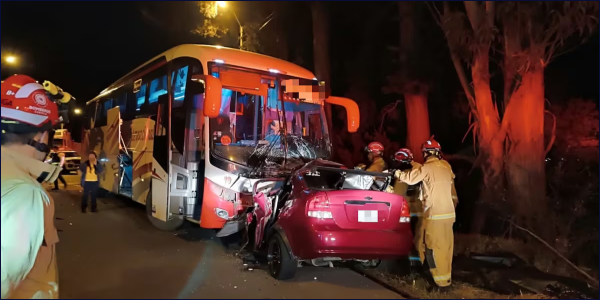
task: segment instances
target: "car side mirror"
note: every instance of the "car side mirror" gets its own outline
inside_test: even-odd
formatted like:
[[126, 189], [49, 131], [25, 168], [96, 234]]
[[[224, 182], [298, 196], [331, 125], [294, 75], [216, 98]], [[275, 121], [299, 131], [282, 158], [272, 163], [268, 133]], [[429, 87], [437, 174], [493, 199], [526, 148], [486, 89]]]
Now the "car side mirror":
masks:
[[221, 99], [222, 85], [220, 80], [212, 76], [208, 75], [193, 75], [191, 79], [191, 84], [197, 86], [195, 89], [200, 90], [199, 84], [203, 86], [203, 91], [205, 95], [204, 100], [204, 115], [210, 118], [214, 118], [218, 116], [220, 111], [221, 105]]
[[358, 106], [354, 101], [348, 98], [331, 96], [326, 98], [325, 102], [334, 105], [342, 106], [346, 109], [347, 117], [347, 121], [348, 131], [351, 133], [356, 133], [360, 125], [360, 114]]

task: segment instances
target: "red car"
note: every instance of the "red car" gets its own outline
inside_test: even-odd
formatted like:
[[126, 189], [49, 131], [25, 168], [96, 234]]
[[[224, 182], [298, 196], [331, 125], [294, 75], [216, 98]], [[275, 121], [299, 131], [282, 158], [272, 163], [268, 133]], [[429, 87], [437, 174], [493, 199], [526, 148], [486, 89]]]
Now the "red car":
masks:
[[[343, 169], [341, 165], [317, 159], [298, 170], [288, 180], [276, 179], [262, 179], [255, 184], [254, 193], [255, 207], [253, 214], [256, 224], [254, 235], [255, 250], [262, 248], [266, 250], [271, 275], [277, 279], [283, 280], [292, 278], [299, 263], [306, 263], [317, 266], [331, 266], [332, 262], [353, 260], [365, 263], [383, 259], [394, 259], [406, 257], [411, 250], [413, 238], [410, 223], [409, 205], [402, 196], [384, 192], [392, 179], [392, 174]], [[273, 189], [266, 195], [261, 192], [256, 192], [258, 184], [269, 181], [283, 181], [283, 186]]]

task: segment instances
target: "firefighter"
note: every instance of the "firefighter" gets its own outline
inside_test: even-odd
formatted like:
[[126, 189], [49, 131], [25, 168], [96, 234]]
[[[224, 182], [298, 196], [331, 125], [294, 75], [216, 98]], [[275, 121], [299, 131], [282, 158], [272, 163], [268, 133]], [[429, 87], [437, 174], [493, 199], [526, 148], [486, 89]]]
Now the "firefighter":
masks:
[[[414, 248], [415, 254], [409, 257], [411, 265], [417, 269], [419, 269], [421, 265], [422, 255], [419, 253], [425, 253], [423, 241], [423, 229], [422, 215], [423, 209], [421, 199], [420, 184], [410, 185], [400, 180], [396, 179], [393, 188], [393, 192], [404, 197], [410, 206], [411, 226], [413, 231], [414, 241]], [[413, 161], [413, 155], [409, 148], [400, 148], [394, 155], [393, 159], [394, 165], [394, 169], [404, 171], [411, 170], [422, 165]]]
[[52, 140], [52, 127], [60, 121], [58, 106], [51, 100], [43, 86], [30, 77], [23, 75], [13, 75], [1, 83], [1, 120], [2, 124], [1, 147], [1, 201], [2, 259], [1, 298], [35, 298], [58, 299], [58, 277], [55, 246], [58, 241], [57, 231], [54, 225], [54, 201], [41, 184], [54, 182], [61, 172], [60, 167], [42, 162], [51, 150], [49, 144]]
[[381, 143], [377, 142], [372, 142], [364, 149], [368, 154], [368, 159], [371, 165], [367, 168], [363, 163], [359, 165], [355, 168], [364, 170], [366, 167], [366, 171], [373, 172], [381, 173], [387, 168], [387, 164], [383, 158], [384, 147]]
[[416, 243], [424, 243], [424, 247], [417, 246], [416, 249], [425, 249], [424, 253], [419, 253], [421, 262], [426, 261], [430, 269], [436, 289], [443, 290], [448, 290], [451, 284], [451, 270], [454, 241], [452, 228], [455, 220], [455, 209], [457, 202], [456, 192], [454, 186], [454, 174], [448, 162], [440, 158], [441, 146], [433, 136], [422, 145], [425, 162], [422, 166], [414, 163], [412, 170], [398, 171], [394, 172], [396, 178], [410, 185], [421, 183], [421, 187], [423, 207], [423, 238]]

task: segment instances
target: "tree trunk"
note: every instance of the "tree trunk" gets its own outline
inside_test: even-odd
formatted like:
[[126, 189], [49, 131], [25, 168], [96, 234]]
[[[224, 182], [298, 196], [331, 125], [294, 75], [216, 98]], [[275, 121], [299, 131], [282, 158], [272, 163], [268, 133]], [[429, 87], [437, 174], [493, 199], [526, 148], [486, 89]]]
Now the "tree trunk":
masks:
[[423, 163], [424, 161], [421, 146], [430, 136], [430, 128], [427, 97], [428, 95], [427, 87], [421, 82], [416, 81], [412, 77], [414, 70], [411, 70], [411, 66], [415, 66], [409, 62], [417, 58], [414, 45], [416, 44], [415, 33], [416, 22], [415, 17], [416, 13], [413, 2], [403, 1], [399, 1], [398, 6], [400, 22], [400, 45], [399, 49], [400, 59], [401, 76], [403, 84], [405, 109], [406, 115], [406, 128], [407, 132], [406, 145], [413, 153], [415, 161]]
[[500, 129], [500, 123], [497, 109], [493, 101], [490, 87], [489, 60], [489, 48], [488, 48], [474, 54], [472, 70], [473, 86], [478, 126], [476, 134], [479, 140], [479, 158], [482, 167], [484, 186], [480, 198], [481, 209], [476, 210], [473, 221], [472, 232], [479, 233], [483, 231], [489, 210], [486, 207], [497, 202], [502, 195], [503, 189], [503, 160], [504, 158], [503, 139], [496, 137]]
[[523, 74], [521, 84], [513, 95], [507, 108], [506, 118], [508, 134], [511, 142], [506, 162], [506, 168], [510, 202], [516, 215], [524, 225], [535, 230], [547, 238], [547, 228], [544, 224], [544, 217], [547, 211], [547, 205], [545, 197], [545, 156], [544, 133], [544, 69], [539, 67]]
[[[312, 24], [313, 38], [313, 58], [315, 67], [315, 71], [318, 81], [326, 81], [326, 94], [329, 95], [331, 87], [329, 52], [329, 18], [326, 11], [325, 3], [320, 1], [313, 1], [311, 4]], [[332, 117], [331, 104], [325, 104], [325, 109], [328, 127], [330, 132], [333, 132]]]
[[424, 161], [423, 155], [421, 149], [422, 144], [430, 137], [430, 128], [428, 112], [427, 91], [422, 88], [417, 88], [410, 92], [408, 91], [404, 93], [406, 115], [407, 129], [406, 147], [410, 149], [413, 153], [415, 161], [423, 163]]

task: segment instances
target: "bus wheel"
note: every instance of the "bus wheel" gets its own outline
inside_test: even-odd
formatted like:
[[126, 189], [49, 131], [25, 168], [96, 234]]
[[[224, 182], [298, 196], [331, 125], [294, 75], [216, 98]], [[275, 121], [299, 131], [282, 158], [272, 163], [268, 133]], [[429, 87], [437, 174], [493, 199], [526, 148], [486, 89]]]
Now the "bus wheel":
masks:
[[182, 226], [185, 220], [182, 218], [174, 218], [170, 220], [165, 222], [156, 218], [152, 216], [152, 189], [151, 186], [146, 199], [146, 210], [147, 216], [151, 224], [156, 228], [163, 231], [172, 231], [176, 230]]

